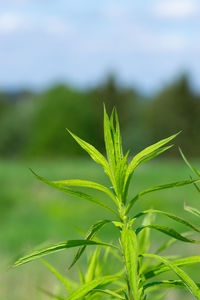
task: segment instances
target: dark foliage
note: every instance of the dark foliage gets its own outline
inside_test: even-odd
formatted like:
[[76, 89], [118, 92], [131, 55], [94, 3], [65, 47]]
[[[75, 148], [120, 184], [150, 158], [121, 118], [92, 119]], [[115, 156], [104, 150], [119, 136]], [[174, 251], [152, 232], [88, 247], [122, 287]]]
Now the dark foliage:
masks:
[[[21, 156], [38, 157], [61, 155], [78, 155], [82, 154], [76, 144], [72, 142], [65, 128], [69, 127], [72, 131], [102, 150], [104, 148], [101, 127], [103, 116], [103, 103], [105, 103], [109, 112], [114, 105], [118, 110], [123, 134], [127, 147], [131, 149], [135, 152], [141, 150], [134, 147], [137, 145], [144, 147], [166, 136], [168, 136], [180, 130], [184, 132], [177, 138], [177, 144], [181, 146], [185, 153], [197, 157], [200, 152], [200, 136], [199, 132], [200, 124], [200, 96], [194, 93], [190, 86], [188, 77], [184, 75], [174, 82], [164, 88], [151, 98], [144, 97], [132, 88], [124, 86], [118, 83], [114, 76], [110, 75], [106, 81], [98, 85], [94, 88], [82, 91], [63, 85], [57, 85], [37, 94], [27, 91], [0, 93], [0, 155], [3, 157]], [[168, 151], [170, 155], [177, 155], [177, 150]]]

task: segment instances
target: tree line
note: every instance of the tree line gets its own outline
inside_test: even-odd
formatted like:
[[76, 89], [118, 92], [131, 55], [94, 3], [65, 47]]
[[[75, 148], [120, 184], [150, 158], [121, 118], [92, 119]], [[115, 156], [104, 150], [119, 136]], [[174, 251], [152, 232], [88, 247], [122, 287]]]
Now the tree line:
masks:
[[[66, 130], [68, 128], [79, 136], [96, 146], [99, 150], [104, 151], [102, 126], [103, 114], [103, 102], [110, 113], [114, 105], [118, 112], [125, 145], [135, 153], [144, 147], [149, 145], [178, 131], [182, 131], [175, 143], [180, 146], [186, 154], [195, 157], [200, 156], [200, 95], [193, 91], [191, 87], [187, 76], [184, 75], [163, 88], [155, 94], [147, 97], [138, 92], [136, 89], [119, 84], [114, 76], [109, 76], [105, 81], [92, 88], [82, 90], [62, 84], [52, 86], [42, 92], [34, 93], [29, 91], [11, 92], [0, 92], [0, 157], [19, 157], [24, 158], [51, 157], [62, 156], [62, 157], [82, 155], [83, 153], [76, 144]], [[176, 148], [169, 151], [168, 155], [176, 156], [178, 152]]]

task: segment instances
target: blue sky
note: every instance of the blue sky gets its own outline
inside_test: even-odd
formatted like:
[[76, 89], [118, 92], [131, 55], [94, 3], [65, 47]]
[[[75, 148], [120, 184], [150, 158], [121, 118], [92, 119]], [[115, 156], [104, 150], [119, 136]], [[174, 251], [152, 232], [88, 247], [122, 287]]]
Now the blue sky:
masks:
[[182, 72], [188, 72], [195, 87], [200, 90], [200, 0], [137, 0], [133, 1], [127, 0], [103, 0], [99, 1], [89, 0], [59, 0], [55, 1], [47, 0], [0, 0], [0, 88], [26, 86], [36, 88], [42, 88], [54, 82], [65, 81], [81, 87], [91, 85], [102, 79], [110, 72], [115, 72], [120, 80], [128, 84], [133, 85], [146, 92], [151, 92], [158, 89]]

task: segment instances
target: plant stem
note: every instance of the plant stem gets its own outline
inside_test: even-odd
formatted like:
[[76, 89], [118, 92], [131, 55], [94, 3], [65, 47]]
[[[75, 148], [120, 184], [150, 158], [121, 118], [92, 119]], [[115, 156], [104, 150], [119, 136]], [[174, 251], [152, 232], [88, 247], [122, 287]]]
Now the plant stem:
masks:
[[127, 217], [126, 208], [123, 202], [122, 203], [119, 208], [119, 212], [120, 216], [121, 219], [123, 224], [121, 234], [121, 245], [122, 253], [124, 261], [124, 265], [125, 267], [128, 280], [128, 294], [129, 300], [135, 300], [139, 299], [139, 293], [136, 297], [136, 294], [134, 298], [133, 293], [133, 292], [131, 288], [130, 279], [130, 275], [128, 271], [126, 258], [125, 257], [125, 250], [123, 250], [127, 247], [129, 247], [129, 245], [125, 245], [124, 243], [123, 236], [122, 237], [123, 233], [124, 230], [128, 230], [130, 225], [127, 221]]

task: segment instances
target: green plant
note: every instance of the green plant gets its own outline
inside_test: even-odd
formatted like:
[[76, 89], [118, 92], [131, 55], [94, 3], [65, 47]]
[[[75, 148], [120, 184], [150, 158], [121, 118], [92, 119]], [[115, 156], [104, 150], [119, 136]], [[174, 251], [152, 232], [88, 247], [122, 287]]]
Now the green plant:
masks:
[[[151, 209], [135, 214], [135, 216], [131, 216], [131, 210], [135, 204], [143, 195], [157, 191], [187, 185], [199, 181], [199, 178], [176, 182], [152, 187], [137, 194], [129, 200], [128, 191], [131, 179], [137, 167], [167, 150], [172, 146], [164, 146], [178, 135], [176, 134], [160, 141], [146, 148], [136, 155], [128, 162], [128, 151], [124, 156], [123, 152], [119, 125], [117, 113], [115, 108], [109, 118], [104, 108], [104, 135], [107, 159], [94, 147], [81, 139], [69, 131], [72, 136], [77, 142], [91, 157], [95, 162], [101, 165], [108, 176], [112, 185], [110, 188], [95, 182], [84, 180], [72, 180], [50, 181], [41, 177], [32, 171], [36, 178], [45, 183], [57, 189], [92, 202], [102, 207], [110, 212], [115, 218], [111, 220], [101, 220], [91, 226], [88, 232], [82, 240], [70, 240], [41, 249], [21, 258], [15, 262], [14, 266], [18, 266], [43, 256], [49, 254], [69, 248], [79, 247], [70, 268], [75, 265], [88, 246], [93, 246], [97, 247], [89, 261], [88, 268], [84, 276], [80, 270], [81, 278], [80, 283], [78, 284], [66, 279], [52, 267], [44, 262], [49, 269], [57, 276], [66, 287], [68, 294], [63, 297], [48, 294], [55, 298], [72, 300], [79, 299], [114, 299], [136, 300], [155, 299], [164, 296], [159, 292], [165, 288], [186, 288], [198, 299], [200, 299], [200, 292], [199, 285], [192, 280], [180, 267], [186, 265], [200, 262], [200, 256], [195, 256], [186, 258], [161, 256], [160, 253], [166, 249], [176, 241], [199, 244], [200, 242], [194, 239], [188, 237], [187, 233], [181, 234], [169, 227], [153, 223], [155, 215], [160, 215], [171, 219], [185, 226], [191, 230], [200, 233], [200, 228], [177, 216], [167, 212]], [[120, 240], [118, 244], [110, 243], [105, 242], [96, 237], [97, 233], [110, 223], [119, 230], [120, 236]], [[104, 264], [101, 260], [99, 247], [107, 249], [118, 262], [119, 266], [119, 271], [111, 275], [104, 272], [103, 267], [107, 258], [105, 255]], [[156, 230], [171, 237], [171, 239], [159, 247], [153, 254], [148, 253], [151, 241], [150, 236], [150, 229]], [[114, 206], [106, 203], [84, 192], [76, 190], [76, 187], [89, 188], [99, 190], [109, 197], [112, 201]], [[179, 280], [162, 280], [152, 281], [153, 277], [168, 271], [173, 271], [177, 276]], [[142, 217], [145, 217], [138, 227], [136, 220]]]
[[[180, 151], [182, 158], [183, 158], [185, 162], [195, 175], [199, 177], [200, 179], [200, 173], [196, 168], [191, 165], [183, 153], [181, 149], [178, 150]], [[184, 205], [184, 209], [190, 213], [198, 217], [200, 217], [200, 211], [196, 208], [189, 206], [185, 204]], [[193, 183], [197, 191], [200, 193], [200, 188], [198, 184], [194, 182], [195, 183]]]

